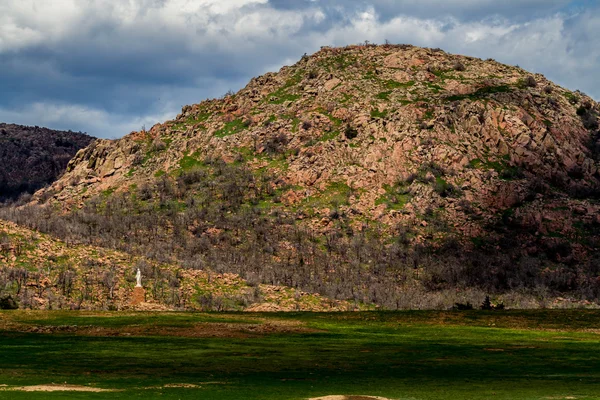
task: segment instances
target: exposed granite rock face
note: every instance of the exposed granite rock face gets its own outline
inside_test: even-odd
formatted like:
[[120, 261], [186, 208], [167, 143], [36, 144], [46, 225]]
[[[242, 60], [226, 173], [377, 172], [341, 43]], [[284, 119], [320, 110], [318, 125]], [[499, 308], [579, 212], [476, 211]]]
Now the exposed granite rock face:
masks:
[[[81, 206], [85, 199], [108, 190], [126, 191], [133, 184], [139, 185], [163, 175], [174, 176], [191, 159], [221, 158], [230, 163], [243, 158], [253, 169], [267, 169], [278, 177], [278, 186], [289, 185], [281, 205], [301, 207], [308, 199], [323, 196], [333, 184], [342, 183], [352, 190], [346, 204], [335, 206], [358, 221], [366, 218], [391, 226], [401, 223], [426, 227], [423, 215], [433, 209], [455, 230], [473, 238], [500, 217], [532, 227], [533, 231], [567, 234], [575, 232], [573, 213], [579, 209], [576, 220], [594, 224], [599, 214], [600, 175], [598, 122], [599, 105], [586, 95], [561, 88], [539, 74], [533, 75], [517, 67], [410, 46], [352, 46], [345, 48], [326, 48], [282, 70], [255, 78], [237, 94], [184, 107], [176, 119], [114, 141], [100, 140], [78, 153], [68, 165], [67, 173], [49, 189], [36, 194], [37, 201], [57, 200], [66, 208]], [[326, 220], [331, 207], [315, 208], [315, 217], [306, 223], [327, 230]]]

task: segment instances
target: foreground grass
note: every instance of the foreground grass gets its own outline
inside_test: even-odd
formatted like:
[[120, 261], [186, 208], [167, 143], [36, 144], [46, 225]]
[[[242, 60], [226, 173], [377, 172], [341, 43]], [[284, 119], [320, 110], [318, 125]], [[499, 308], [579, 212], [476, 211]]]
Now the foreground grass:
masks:
[[[50, 393], [0, 390], [0, 398], [21, 399], [171, 398], [234, 399], [302, 399], [333, 394], [381, 396], [396, 399], [600, 399], [600, 312], [573, 310], [569, 311], [447, 312], [386, 312], [330, 314], [203, 314], [196, 313], [138, 314], [58, 312], [0, 312], [0, 384], [12, 387], [54, 383], [63, 383], [121, 390], [107, 393], [54, 392]], [[176, 384], [193, 384], [193, 388], [167, 387]]]

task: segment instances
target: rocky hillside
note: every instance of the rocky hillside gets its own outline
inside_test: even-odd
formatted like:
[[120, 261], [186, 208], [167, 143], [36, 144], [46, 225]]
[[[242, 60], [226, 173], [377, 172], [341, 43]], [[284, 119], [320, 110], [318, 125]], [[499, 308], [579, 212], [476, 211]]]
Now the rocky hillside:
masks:
[[[67, 167], [67, 173], [49, 188], [35, 194], [37, 204], [54, 204], [65, 212], [63, 220], [88, 231], [88, 240], [133, 251], [154, 252], [147, 244], [157, 237], [164, 256], [204, 263], [218, 263], [223, 270], [260, 276], [261, 281], [280, 282], [345, 299], [353, 297], [401, 308], [407, 284], [427, 292], [475, 287], [488, 292], [539, 290], [544, 293], [576, 293], [579, 297], [596, 298], [600, 292], [600, 267], [594, 255], [599, 245], [600, 217], [600, 136], [598, 132], [599, 104], [586, 95], [559, 87], [541, 75], [491, 60], [482, 60], [419, 47], [386, 45], [325, 48], [289, 67], [255, 78], [237, 94], [184, 107], [177, 119], [153, 126], [150, 131], [134, 132], [117, 141], [100, 140], [80, 151]], [[54, 214], [35, 224], [37, 228], [57, 231]], [[113, 219], [110, 226], [88, 225], [95, 214]], [[26, 224], [28, 218], [14, 214], [7, 216]], [[125, 217], [128, 226], [119, 227]]]
[[63, 174], [70, 159], [81, 149], [89, 145], [94, 139], [87, 135], [81, 133], [58, 131], [37, 127], [30, 127], [11, 124], [0, 124], [0, 201], [18, 198], [21, 194], [33, 192], [51, 183]]
[[[289, 288], [249, 283], [234, 274], [218, 274], [209, 270], [201, 271], [185, 269], [178, 266], [161, 264], [155, 261], [97, 247], [68, 245], [43, 234], [37, 233], [0, 220], [0, 309], [12, 304], [25, 309], [67, 309], [112, 310], [137, 309], [146, 310], [226, 310], [269, 311], [342, 311], [370, 308], [364, 305], [329, 300], [317, 295], [305, 293]], [[137, 268], [141, 269], [146, 293], [146, 303], [132, 306], [132, 296]]]

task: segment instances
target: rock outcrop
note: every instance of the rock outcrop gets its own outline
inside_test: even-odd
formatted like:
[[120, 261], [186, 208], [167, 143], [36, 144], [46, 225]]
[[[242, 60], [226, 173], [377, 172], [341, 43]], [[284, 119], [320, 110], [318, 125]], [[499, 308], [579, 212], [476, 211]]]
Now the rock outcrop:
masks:
[[[117, 141], [100, 140], [80, 151], [69, 163], [66, 174], [48, 189], [35, 195], [38, 200], [57, 199], [63, 207], [80, 206], [84, 200], [107, 190], [123, 191], [164, 173], [174, 175], [186, 161], [220, 158], [230, 163], [243, 158], [256, 169], [267, 169], [280, 178], [279, 186], [289, 185], [283, 204], [303, 205], [310, 198], [327, 195], [332, 183], [346, 185], [351, 193], [344, 205], [326, 204], [316, 212], [319, 219], [326, 217], [333, 207], [391, 225], [401, 222], [419, 225], [426, 210], [438, 209], [456, 228], [471, 236], [481, 234], [482, 221], [489, 222], [506, 210], [519, 206], [519, 216], [532, 219], [540, 231], [561, 227], [560, 231], [572, 229], [567, 215], [553, 217], [553, 224], [544, 217], [555, 208], [582, 209], [590, 223], [599, 213], [597, 203], [585, 200], [599, 196], [600, 172], [597, 116], [600, 110], [597, 103], [584, 94], [559, 87], [538, 74], [533, 75], [517, 67], [410, 46], [353, 46], [345, 48], [327, 48], [277, 72], [255, 78], [237, 94], [184, 107], [177, 119], [156, 125], [148, 131], [135, 132]], [[552, 196], [545, 195], [556, 188]]]

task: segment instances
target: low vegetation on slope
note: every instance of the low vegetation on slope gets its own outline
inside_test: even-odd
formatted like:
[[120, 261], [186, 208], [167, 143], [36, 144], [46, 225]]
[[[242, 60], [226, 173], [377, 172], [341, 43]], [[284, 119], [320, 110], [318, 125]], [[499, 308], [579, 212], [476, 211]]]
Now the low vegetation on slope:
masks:
[[30, 127], [0, 123], [0, 201], [13, 200], [24, 194], [31, 194], [35, 191], [55, 181], [59, 176], [63, 174], [69, 161], [78, 151], [91, 143], [95, 139], [82, 133], [58, 131], [37, 127]]
[[[173, 264], [167, 264], [98, 247], [68, 244], [0, 220], [0, 309], [22, 308], [26, 309], [125, 310], [129, 309], [166, 310], [211, 310], [314, 311], [368, 309], [361, 305], [329, 300], [320, 296], [301, 292], [288, 287], [263, 285], [256, 282], [248, 282], [234, 274], [203, 270], [185, 269]], [[147, 302], [134, 306], [131, 303], [137, 268], [141, 269]]]
[[250, 281], [287, 286], [354, 303], [375, 303], [386, 308], [449, 308], [456, 302], [481, 303], [486, 294], [513, 307], [547, 306], [560, 297], [596, 302], [600, 294], [600, 180], [599, 105], [581, 92], [571, 92], [519, 68], [429, 49], [389, 45], [326, 48], [280, 71], [256, 77], [239, 93], [185, 107], [176, 119], [116, 141], [97, 141], [72, 160], [64, 177], [35, 196], [35, 202], [23, 208], [2, 210], [2, 217], [70, 240], [110, 247], [169, 263], [236, 274]]

